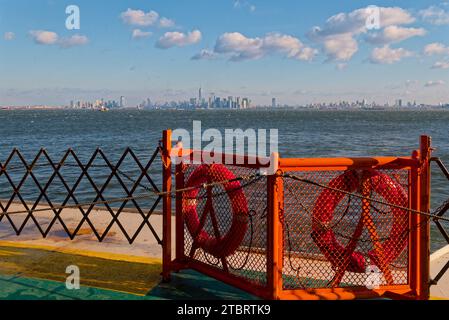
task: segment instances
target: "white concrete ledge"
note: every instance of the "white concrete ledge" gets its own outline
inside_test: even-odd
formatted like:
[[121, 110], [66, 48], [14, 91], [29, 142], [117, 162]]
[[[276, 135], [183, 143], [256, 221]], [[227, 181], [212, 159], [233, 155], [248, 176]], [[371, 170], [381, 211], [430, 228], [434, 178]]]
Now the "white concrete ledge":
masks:
[[[430, 260], [430, 274], [432, 279], [435, 278], [442, 268], [446, 265], [449, 260], [449, 245], [448, 245], [431, 255]], [[443, 278], [439, 280], [438, 284], [431, 286], [431, 296], [436, 298], [449, 299], [449, 271], [443, 277]]]

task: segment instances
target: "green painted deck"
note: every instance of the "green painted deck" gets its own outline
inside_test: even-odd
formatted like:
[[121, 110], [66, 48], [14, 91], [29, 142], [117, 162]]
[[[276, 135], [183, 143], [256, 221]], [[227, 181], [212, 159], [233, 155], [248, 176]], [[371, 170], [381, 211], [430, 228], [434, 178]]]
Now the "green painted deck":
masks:
[[[244, 300], [251, 300], [256, 298], [248, 294], [223, 283], [191, 270], [186, 270], [172, 274], [172, 281], [168, 283], [160, 283], [162, 266], [160, 259], [144, 258], [131, 256], [117, 255], [57, 248], [32, 247], [16, 243], [3, 243], [0, 247], [0, 300], [162, 300], [182, 299], [187, 300], [208, 300], [212, 299], [223, 300], [229, 299]], [[80, 269], [80, 290], [70, 290], [66, 288], [65, 282], [68, 275], [65, 271], [68, 265], [77, 265]]]
[[[24, 247], [16, 244], [10, 245], [2, 244], [0, 248], [0, 300], [254, 300], [258, 298], [243, 291], [192, 270], [186, 270], [172, 274], [172, 280], [168, 283], [160, 283], [161, 261], [156, 259], [86, 252], [67, 250], [57, 251], [49, 249]], [[81, 288], [77, 290], [70, 290], [66, 288], [65, 283], [66, 278], [65, 267], [73, 264], [79, 266], [81, 271]], [[316, 280], [303, 278], [300, 283], [312, 286], [317, 286]], [[298, 279], [284, 275], [284, 280], [293, 287]], [[253, 279], [260, 279], [265, 276], [259, 272], [254, 271]], [[446, 296], [432, 294], [443, 298]], [[248, 276], [247, 270], [244, 276]]]
[[258, 298], [238, 289], [194, 271], [190, 270], [184, 270], [177, 273], [173, 273], [171, 281], [168, 283], [161, 283], [149, 292], [148, 297], [178, 300], [257, 300]]
[[186, 300], [209, 300], [213, 299], [220, 300], [253, 300], [257, 298], [237, 289], [193, 271], [189, 270], [185, 270], [172, 276], [172, 281], [169, 283], [161, 283], [151, 290], [145, 296], [85, 286], [81, 286], [80, 290], [67, 290], [65, 283], [49, 280], [28, 278], [17, 275], [0, 276], [0, 299], [5, 300], [175, 300], [179, 299]]

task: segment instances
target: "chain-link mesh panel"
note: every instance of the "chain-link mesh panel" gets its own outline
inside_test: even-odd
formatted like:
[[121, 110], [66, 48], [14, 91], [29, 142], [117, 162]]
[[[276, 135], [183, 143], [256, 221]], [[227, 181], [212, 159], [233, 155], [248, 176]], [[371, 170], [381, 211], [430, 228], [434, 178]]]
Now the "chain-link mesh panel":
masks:
[[[219, 184], [208, 189], [200, 189], [195, 196], [195, 209], [199, 221], [206, 219], [198, 232], [205, 232], [208, 237], [218, 240], [216, 245], [220, 246], [220, 239], [231, 236], [235, 228], [231, 230], [236, 211], [232, 204], [234, 194], [241, 193], [246, 200], [246, 212], [239, 212], [244, 216], [237, 219], [241, 219], [243, 231], [241, 229], [236, 232], [241, 234], [241, 240], [231, 255], [224, 257], [217, 257], [213, 255], [198, 242], [195, 230], [189, 230], [186, 222], [184, 233], [184, 252], [187, 257], [232, 274], [259, 285], [266, 285], [267, 281], [267, 184], [266, 177], [259, 177], [234, 183], [230, 186], [225, 184]], [[255, 175], [258, 170], [234, 166], [225, 166], [233, 176], [238, 177]], [[185, 165], [184, 172], [184, 185], [185, 187], [194, 172], [199, 169], [201, 165]], [[230, 177], [216, 171], [209, 182], [225, 180]], [[184, 201], [191, 201], [188, 195], [183, 194]], [[212, 211], [208, 206], [208, 198], [212, 206]]]
[[[284, 246], [283, 285], [284, 289], [312, 289], [338, 287], [363, 287], [374, 288], [378, 286], [408, 284], [408, 255], [409, 215], [407, 211], [388, 206], [390, 204], [408, 208], [409, 172], [405, 170], [382, 170], [378, 171], [352, 171], [344, 172], [332, 171], [288, 172], [299, 179], [284, 178]], [[366, 200], [367, 197], [384, 203]], [[361, 196], [356, 197], [350, 193]]]

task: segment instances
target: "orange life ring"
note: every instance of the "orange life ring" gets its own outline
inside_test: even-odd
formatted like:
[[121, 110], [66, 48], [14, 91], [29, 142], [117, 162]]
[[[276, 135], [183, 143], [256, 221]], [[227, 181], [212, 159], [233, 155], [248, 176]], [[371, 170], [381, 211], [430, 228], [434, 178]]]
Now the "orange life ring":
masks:
[[[197, 198], [199, 193], [200, 188], [196, 188], [190, 191], [184, 193], [183, 202], [183, 213], [187, 228], [192, 236], [195, 244], [211, 255], [217, 258], [224, 258], [233, 255], [244, 239], [247, 230], [249, 217], [249, 213], [247, 201], [239, 181], [234, 181], [223, 184], [223, 187], [230, 201], [233, 216], [231, 225], [226, 234], [218, 237], [210, 234], [202, 228], [197, 209], [199, 203]], [[200, 186], [205, 183], [216, 182], [235, 179], [235, 175], [227, 168], [223, 165], [217, 164], [212, 165], [200, 165], [190, 176], [186, 184], [185, 188]], [[210, 199], [209, 205], [213, 206], [212, 199]], [[214, 212], [209, 214], [215, 214]]]
[[[347, 271], [359, 273], [364, 273], [366, 269], [366, 260], [363, 254], [357, 251], [348, 252], [350, 249], [339, 243], [333, 231], [324, 227], [329, 225], [333, 219], [334, 213], [337, 206], [343, 199], [345, 195], [344, 193], [329, 189], [325, 189], [318, 197], [313, 211], [312, 238], [323, 254], [334, 267], [338, 267], [343, 257], [350, 254], [350, 261]], [[390, 207], [393, 214], [393, 221], [389, 236], [387, 240], [383, 242], [383, 253], [382, 262], [387, 265], [394, 261], [402, 252], [407, 245], [407, 234], [408, 222], [403, 218], [407, 217], [407, 210]], [[374, 170], [367, 170], [362, 174], [371, 181], [372, 190], [385, 199], [386, 202], [403, 207], [407, 207], [408, 203], [408, 194], [400, 184], [385, 174], [382, 174]], [[341, 175], [332, 180], [329, 184], [330, 188], [342, 190], [348, 192], [354, 192], [360, 187], [360, 178], [356, 171], [351, 170]], [[367, 253], [372, 263], [379, 266], [380, 262], [378, 257], [374, 250]], [[361, 234], [364, 225], [360, 223], [355, 233]]]

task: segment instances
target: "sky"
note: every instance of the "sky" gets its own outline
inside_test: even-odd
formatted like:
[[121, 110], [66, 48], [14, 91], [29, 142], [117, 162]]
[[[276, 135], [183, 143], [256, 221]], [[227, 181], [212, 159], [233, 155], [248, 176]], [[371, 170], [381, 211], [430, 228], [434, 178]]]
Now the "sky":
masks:
[[[270, 105], [273, 96], [281, 104], [302, 105], [307, 103], [365, 99], [382, 103], [393, 103], [397, 99], [435, 104], [449, 102], [449, 2], [416, 0], [382, 1], [317, 0], [311, 1], [275, 0], [120, 0], [116, 1], [96, 0], [0, 0], [0, 105], [68, 105], [71, 100], [116, 99], [124, 95], [130, 107], [147, 98], [157, 101], [185, 100], [198, 95], [198, 88], [202, 86], [203, 96], [248, 96], [255, 104]], [[79, 20], [75, 10], [66, 11], [68, 6], [79, 8]]]

